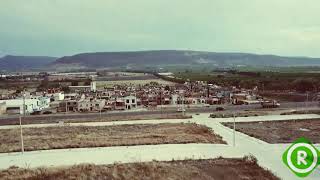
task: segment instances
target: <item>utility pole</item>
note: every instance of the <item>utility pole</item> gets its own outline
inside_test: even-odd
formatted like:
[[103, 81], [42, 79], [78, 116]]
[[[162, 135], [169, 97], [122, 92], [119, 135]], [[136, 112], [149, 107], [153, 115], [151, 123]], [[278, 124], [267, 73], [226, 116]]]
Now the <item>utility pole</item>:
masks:
[[235, 142], [235, 132], [236, 128], [235, 119], [235, 114], [233, 114], [233, 121], [234, 119], [233, 123], [233, 127], [234, 125], [233, 130], [233, 145], [235, 148], [236, 143]]
[[183, 116], [185, 116], [185, 110], [186, 112], [185, 105], [184, 100], [185, 102], [185, 95], [183, 91], [183, 98], [182, 105], [183, 105], [182, 109], [183, 107], [182, 112]]
[[23, 91], [23, 115], [25, 118], [26, 112], [25, 98], [26, 94], [25, 93], [25, 88]]
[[306, 104], [306, 108], [308, 108], [309, 95], [308, 91], [307, 94], [307, 99]]
[[67, 113], [68, 109], [67, 101], [65, 101], [65, 113]]
[[162, 90], [160, 90], [160, 105], [161, 115], [161, 119], [163, 114], [162, 109]]
[[[99, 104], [100, 114], [100, 121], [102, 119], [102, 115], [101, 110], [102, 109], [100, 105]], [[99, 97], [100, 102], [99, 100], [99, 103], [101, 103], [101, 94]], [[104, 103], [104, 105], [105, 105], [105, 104]], [[103, 105], [103, 107], [104, 107], [104, 106]]]
[[308, 104], [309, 97], [309, 93], [307, 91], [307, 97], [305, 105], [306, 109], [305, 111], [307, 112]]
[[19, 120], [20, 128], [20, 132], [21, 146], [21, 152], [23, 155], [24, 151], [24, 143], [23, 139], [22, 124], [22, 119], [20, 115]]

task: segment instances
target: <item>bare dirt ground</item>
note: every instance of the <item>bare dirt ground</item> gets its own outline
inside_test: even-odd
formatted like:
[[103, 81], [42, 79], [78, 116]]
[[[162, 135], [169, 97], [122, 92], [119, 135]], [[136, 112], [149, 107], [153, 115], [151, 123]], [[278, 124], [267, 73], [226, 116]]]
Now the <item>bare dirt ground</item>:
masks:
[[[193, 117], [189, 115], [184, 115], [184, 116], [180, 113], [176, 113], [178, 114], [165, 114], [139, 115], [120, 115], [114, 116], [102, 115], [102, 118], [85, 118], [67, 119], [61, 120], [50, 117], [32, 116], [28, 116], [28, 118], [22, 118], [22, 123], [25, 124], [44, 124], [55, 123], [59, 123], [59, 121], [63, 121], [66, 123], [71, 123], [92, 122], [102, 122], [121, 121], [142, 120], [149, 120], [160, 119], [158, 120], [167, 119], [189, 119]], [[17, 119], [1, 119], [0, 122], [0, 126], [7, 125], [19, 125], [19, 120]]]
[[[242, 122], [236, 123], [236, 130], [269, 143], [274, 143], [272, 144], [281, 143], [291, 143], [295, 140], [301, 137], [307, 138], [314, 143], [320, 143], [320, 119], [316, 119], [312, 120], [299, 120], [277, 121], [253, 122]], [[233, 123], [221, 123], [230, 128], [233, 128]]]
[[312, 110], [303, 110], [293, 111], [281, 113], [281, 115], [286, 115], [301, 114], [320, 114], [320, 110], [319, 109], [316, 109]]
[[[138, 145], [165, 144], [203, 143], [226, 144], [226, 142], [222, 140], [221, 136], [217, 135], [206, 126], [188, 123], [175, 123], [177, 124], [165, 123], [167, 124], [145, 125], [147, 124], [133, 125], [103, 126], [70, 126], [38, 128], [24, 128], [23, 132], [25, 151], [43, 150], [54, 149], [74, 148], [95, 147], [123, 146]], [[0, 152], [15, 152], [20, 151], [20, 128], [14, 129], [4, 129], [0, 130]]]
[[268, 112], [264, 111], [243, 111], [245, 112], [241, 112], [231, 113], [233, 112], [226, 113], [218, 112], [217, 114], [217, 112], [210, 114], [210, 117], [213, 118], [230, 118], [235, 116], [236, 117], [244, 117], [259, 116], [268, 115]]
[[143, 163], [118, 164], [110, 165], [101, 165], [85, 164], [68, 167], [47, 168], [29, 169], [24, 169], [16, 167], [12, 167], [6, 170], [0, 171], [0, 179], [6, 179], [11, 180], [16, 179], [35, 180], [33, 179], [42, 180], [69, 179], [77, 179], [81, 180], [88, 179], [113, 179], [132, 180], [137, 179], [150, 180], [152, 179], [165, 180], [169, 179], [174, 180], [230, 180], [238, 179], [243, 180], [253, 179], [266, 180], [273, 180], [280, 179], [269, 171], [262, 168], [258, 165], [254, 158], [245, 157], [241, 159], [226, 159], [222, 158], [207, 160], [188, 160], [182, 161], [160, 162], [155, 161]]
[[273, 99], [283, 102], [302, 102], [306, 101], [307, 97], [306, 98], [306, 94], [298, 94], [282, 93], [261, 93], [260, 95], [264, 97], [264, 98]]

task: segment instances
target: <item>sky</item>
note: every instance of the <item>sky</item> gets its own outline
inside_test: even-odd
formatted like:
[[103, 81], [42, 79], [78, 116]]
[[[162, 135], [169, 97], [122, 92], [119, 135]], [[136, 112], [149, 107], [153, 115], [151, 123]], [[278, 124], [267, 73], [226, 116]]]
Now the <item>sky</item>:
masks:
[[0, 0], [0, 57], [7, 54], [18, 55], [45, 55], [58, 57], [86, 52], [117, 51], [162, 50], [174, 49], [179, 50], [194, 50], [220, 52], [242, 52], [264, 54], [274, 54], [288, 56], [301, 56], [320, 57], [320, 0], [314, 0], [126, 0]]

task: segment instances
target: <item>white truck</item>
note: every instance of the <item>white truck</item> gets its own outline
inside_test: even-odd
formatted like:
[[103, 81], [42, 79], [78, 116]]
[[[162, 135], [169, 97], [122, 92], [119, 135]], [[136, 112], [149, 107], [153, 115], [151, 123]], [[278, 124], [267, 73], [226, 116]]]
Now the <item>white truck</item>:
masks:
[[276, 108], [280, 107], [280, 103], [276, 102], [278, 101], [273, 100], [271, 101], [264, 101], [261, 103], [262, 107], [263, 108]]

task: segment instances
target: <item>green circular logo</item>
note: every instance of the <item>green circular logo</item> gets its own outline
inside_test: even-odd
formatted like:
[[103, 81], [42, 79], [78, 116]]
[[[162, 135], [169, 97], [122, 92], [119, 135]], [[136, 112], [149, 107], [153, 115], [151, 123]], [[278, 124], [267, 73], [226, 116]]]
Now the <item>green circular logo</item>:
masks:
[[303, 138], [302, 138], [300, 139], [299, 139], [287, 149], [283, 156], [283, 159], [286, 165], [296, 174], [301, 177], [304, 177], [311, 173], [316, 167], [318, 164], [318, 150], [307, 140]]
[[308, 145], [300, 143], [298, 147], [297, 145], [296, 148], [292, 150], [291, 159], [290, 157], [293, 166], [299, 169], [304, 170], [309, 168], [310, 166], [311, 168], [315, 158], [317, 161], [317, 154], [314, 155], [313, 152], [316, 152], [314, 151], [310, 150]]

